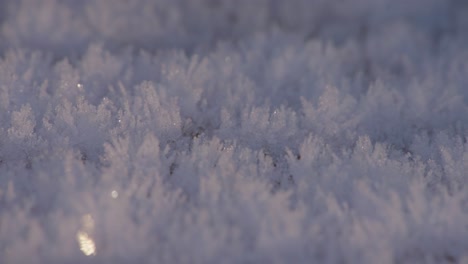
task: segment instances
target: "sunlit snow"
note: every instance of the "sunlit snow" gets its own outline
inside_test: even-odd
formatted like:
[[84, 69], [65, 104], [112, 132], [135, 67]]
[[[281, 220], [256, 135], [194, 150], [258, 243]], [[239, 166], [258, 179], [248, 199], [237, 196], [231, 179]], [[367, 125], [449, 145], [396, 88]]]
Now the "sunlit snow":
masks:
[[0, 264], [49, 263], [296, 263], [351, 264], [468, 263], [468, 0], [53, 0], [0, 0]]
[[91, 256], [96, 254], [96, 246], [91, 234], [94, 230], [94, 221], [91, 215], [88, 214], [82, 217], [82, 228], [78, 231], [76, 236], [80, 249], [83, 253], [83, 254], [87, 256]]

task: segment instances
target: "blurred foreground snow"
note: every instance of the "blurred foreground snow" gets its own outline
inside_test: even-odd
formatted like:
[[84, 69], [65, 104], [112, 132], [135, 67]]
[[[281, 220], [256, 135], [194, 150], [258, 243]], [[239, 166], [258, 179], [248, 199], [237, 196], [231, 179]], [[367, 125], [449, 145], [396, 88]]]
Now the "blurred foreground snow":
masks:
[[87, 0], [0, 0], [0, 263], [468, 263], [468, 3], [463, 0]]

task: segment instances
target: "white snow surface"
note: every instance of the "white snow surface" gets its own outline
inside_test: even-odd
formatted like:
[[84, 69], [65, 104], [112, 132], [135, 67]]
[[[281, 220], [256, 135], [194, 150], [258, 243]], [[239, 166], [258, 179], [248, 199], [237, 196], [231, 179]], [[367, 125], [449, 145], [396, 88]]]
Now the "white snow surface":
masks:
[[353, 263], [468, 263], [468, 1], [459, 0], [0, 0], [0, 263]]

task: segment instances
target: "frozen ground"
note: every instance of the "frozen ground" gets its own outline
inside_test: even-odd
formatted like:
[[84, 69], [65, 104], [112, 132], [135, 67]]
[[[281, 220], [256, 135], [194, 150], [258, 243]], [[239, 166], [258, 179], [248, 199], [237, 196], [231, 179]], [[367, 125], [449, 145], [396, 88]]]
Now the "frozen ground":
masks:
[[468, 263], [468, 1], [462, 0], [59, 0], [0, 0], [0, 263], [384, 263]]

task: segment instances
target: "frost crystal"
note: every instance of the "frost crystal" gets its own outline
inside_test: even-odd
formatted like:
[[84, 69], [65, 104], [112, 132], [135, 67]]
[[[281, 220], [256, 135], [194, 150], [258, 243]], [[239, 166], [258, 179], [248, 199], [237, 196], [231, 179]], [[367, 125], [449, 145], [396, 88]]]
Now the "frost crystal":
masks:
[[467, 263], [468, 257], [468, 33], [468, 3], [463, 0], [101, 0], [0, 0], [0, 263], [401, 263]]

